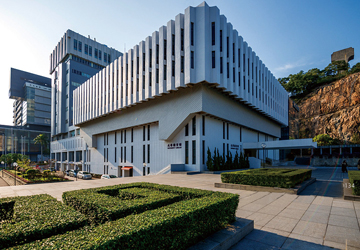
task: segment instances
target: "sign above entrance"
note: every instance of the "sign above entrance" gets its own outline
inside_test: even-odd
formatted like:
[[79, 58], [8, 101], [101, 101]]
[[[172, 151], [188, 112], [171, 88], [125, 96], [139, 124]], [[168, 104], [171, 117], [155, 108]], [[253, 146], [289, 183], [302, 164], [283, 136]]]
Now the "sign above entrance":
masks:
[[231, 144], [231, 150], [239, 150], [239, 148], [240, 146], [236, 144]]
[[167, 147], [167, 149], [181, 149], [182, 147], [182, 143], [171, 143], [173, 144], [168, 144]]

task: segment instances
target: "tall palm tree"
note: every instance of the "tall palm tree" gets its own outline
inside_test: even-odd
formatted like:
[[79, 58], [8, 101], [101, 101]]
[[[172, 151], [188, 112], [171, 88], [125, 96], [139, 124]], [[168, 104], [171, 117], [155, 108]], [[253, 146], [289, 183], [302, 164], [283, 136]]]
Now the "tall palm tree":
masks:
[[40, 144], [41, 148], [41, 159], [43, 162], [43, 147], [48, 145], [49, 141], [49, 140], [45, 134], [40, 134], [35, 138], [34, 139], [34, 143], [36, 144]]

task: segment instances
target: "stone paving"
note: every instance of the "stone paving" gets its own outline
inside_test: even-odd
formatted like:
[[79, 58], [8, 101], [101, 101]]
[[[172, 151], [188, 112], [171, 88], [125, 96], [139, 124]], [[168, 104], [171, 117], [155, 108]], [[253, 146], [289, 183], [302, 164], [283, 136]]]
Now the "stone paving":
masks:
[[[342, 175], [340, 169], [322, 168], [324, 172], [328, 171], [327, 180], [321, 181], [328, 184], [314, 188], [313, 184], [303, 191], [302, 195], [296, 195], [280, 193], [259, 192], [218, 188], [213, 187], [215, 182], [220, 182], [220, 175], [203, 174], [191, 175], [161, 175], [103, 180], [88, 180], [63, 183], [37, 184], [18, 186], [0, 187], [0, 198], [12, 196], [20, 196], [47, 193], [61, 201], [62, 192], [66, 191], [135, 182], [148, 182], [217, 191], [236, 193], [240, 195], [240, 200], [236, 215], [243, 218], [254, 220], [254, 230], [230, 249], [308, 249], [346, 249], [360, 249], [360, 201], [346, 201], [339, 197], [339, 192], [332, 194], [333, 189], [328, 187], [336, 182], [340, 184], [340, 178], [347, 178], [347, 174]], [[315, 169], [313, 176], [320, 178], [321, 170]], [[315, 190], [315, 194], [310, 194]]]

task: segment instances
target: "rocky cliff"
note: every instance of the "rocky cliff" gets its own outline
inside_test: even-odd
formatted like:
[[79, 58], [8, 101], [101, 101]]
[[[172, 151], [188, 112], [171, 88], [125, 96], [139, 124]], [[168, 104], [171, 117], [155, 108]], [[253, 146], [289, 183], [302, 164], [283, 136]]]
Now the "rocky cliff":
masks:
[[312, 138], [319, 134], [327, 134], [334, 138], [344, 141], [350, 141], [353, 134], [360, 132], [360, 73], [355, 73], [328, 85], [322, 86], [315, 90], [299, 102], [298, 103], [300, 110], [298, 113], [296, 110], [290, 109], [289, 115], [290, 137], [299, 138]]

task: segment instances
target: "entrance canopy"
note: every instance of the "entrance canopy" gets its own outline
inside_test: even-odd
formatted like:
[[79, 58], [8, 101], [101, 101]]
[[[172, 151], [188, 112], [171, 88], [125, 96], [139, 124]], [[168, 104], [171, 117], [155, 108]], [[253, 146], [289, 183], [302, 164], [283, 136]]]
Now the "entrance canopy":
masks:
[[132, 167], [123, 167], [120, 169], [125, 170], [130, 170], [134, 168]]
[[311, 138], [307, 139], [302, 139], [286, 140], [272, 141], [268, 141], [249, 143], [243, 143], [243, 149], [269, 149], [273, 150], [278, 149], [300, 149], [317, 148], [317, 142], [313, 142]]

